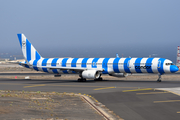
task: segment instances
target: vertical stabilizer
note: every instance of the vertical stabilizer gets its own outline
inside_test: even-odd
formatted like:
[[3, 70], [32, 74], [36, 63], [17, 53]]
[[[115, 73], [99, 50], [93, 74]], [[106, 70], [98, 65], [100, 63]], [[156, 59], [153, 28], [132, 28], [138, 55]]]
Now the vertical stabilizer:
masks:
[[28, 40], [25, 36], [24, 34], [17, 34], [17, 35], [19, 39], [20, 44], [23, 54], [24, 57], [27, 62], [29, 62], [31, 60], [37, 60], [42, 58], [35, 48], [33, 46]]

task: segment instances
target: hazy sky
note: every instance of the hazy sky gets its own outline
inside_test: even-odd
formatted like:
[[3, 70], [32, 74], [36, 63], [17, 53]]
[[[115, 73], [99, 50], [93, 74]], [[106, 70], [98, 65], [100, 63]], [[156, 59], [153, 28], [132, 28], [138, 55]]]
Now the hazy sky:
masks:
[[24, 33], [26, 36], [43, 57], [115, 57], [115, 53], [119, 53], [119, 57], [123, 54], [126, 57], [146, 57], [152, 54], [158, 54], [155, 56], [171, 59], [174, 63], [176, 59], [177, 46], [180, 45], [180, 0], [0, 0], [0, 53], [7, 53], [21, 55], [22, 54], [17, 36], [17, 33]]

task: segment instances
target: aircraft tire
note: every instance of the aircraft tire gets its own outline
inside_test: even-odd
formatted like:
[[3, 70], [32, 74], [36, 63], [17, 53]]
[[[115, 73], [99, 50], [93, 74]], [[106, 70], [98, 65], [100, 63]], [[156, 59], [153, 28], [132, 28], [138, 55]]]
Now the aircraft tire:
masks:
[[95, 79], [93, 80], [95, 81], [102, 81], [104, 79], [100, 77], [101, 78]]
[[78, 82], [86, 82], [86, 79], [85, 78], [81, 79], [83, 78], [80, 78], [79, 77]]
[[159, 80], [158, 78], [157, 82], [161, 82], [160, 78]]

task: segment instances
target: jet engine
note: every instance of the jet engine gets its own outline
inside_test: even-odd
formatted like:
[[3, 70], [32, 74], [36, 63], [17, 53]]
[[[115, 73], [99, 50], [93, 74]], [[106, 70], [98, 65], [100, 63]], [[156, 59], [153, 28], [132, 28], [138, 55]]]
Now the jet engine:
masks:
[[81, 75], [82, 75], [83, 78], [92, 79], [98, 79], [100, 76], [100, 72], [96, 70], [87, 70], [83, 71]]
[[127, 77], [129, 75], [126, 73], [112, 73], [114, 74], [109, 74], [110, 76], [117, 77]]

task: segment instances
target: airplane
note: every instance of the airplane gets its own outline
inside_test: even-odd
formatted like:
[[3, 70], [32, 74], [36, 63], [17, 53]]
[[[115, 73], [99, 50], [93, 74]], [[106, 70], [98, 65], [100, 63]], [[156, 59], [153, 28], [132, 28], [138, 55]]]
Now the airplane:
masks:
[[173, 62], [167, 59], [161, 58], [120, 58], [117, 53], [115, 58], [43, 58], [25, 36], [25, 35], [21, 33], [22, 34], [17, 34], [20, 44], [25, 61], [23, 62], [19, 62], [18, 64], [27, 68], [32, 69], [37, 71], [41, 71], [49, 73], [52, 73], [56, 75], [63, 74], [79, 74], [80, 79], [79, 77], [78, 81], [86, 81], [86, 79], [103, 80], [101, 76], [101, 75], [106, 74], [116, 77], [124, 77], [128, 76], [129, 73], [151, 73], [158, 74], [158, 78], [157, 82], [161, 82], [161, 75], [162, 75], [166, 73], [174, 73], [178, 71], [179, 69]]

